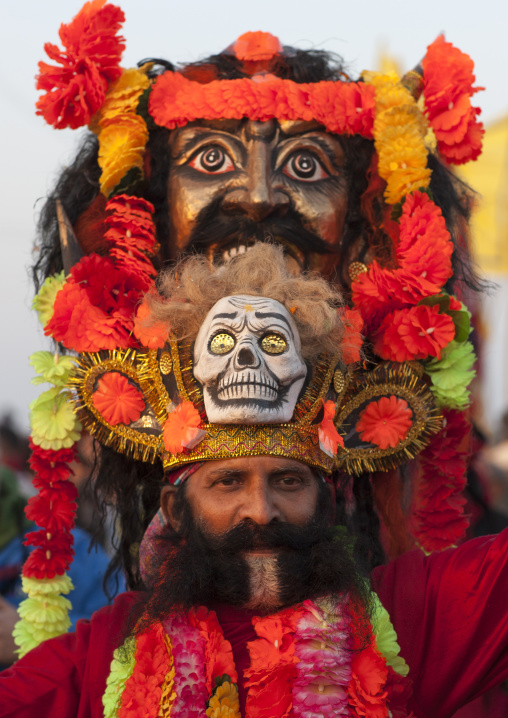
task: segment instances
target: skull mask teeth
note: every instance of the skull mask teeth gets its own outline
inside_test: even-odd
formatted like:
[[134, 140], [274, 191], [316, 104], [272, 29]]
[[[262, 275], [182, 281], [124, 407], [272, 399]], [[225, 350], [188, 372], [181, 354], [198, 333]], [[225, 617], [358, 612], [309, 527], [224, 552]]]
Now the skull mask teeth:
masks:
[[283, 305], [273, 299], [240, 295], [221, 299], [209, 312], [199, 331], [194, 348], [194, 376], [201, 383], [208, 420], [213, 423], [283, 423], [291, 420], [297, 400], [305, 380], [307, 369], [301, 357], [301, 345], [298, 330], [292, 316]]

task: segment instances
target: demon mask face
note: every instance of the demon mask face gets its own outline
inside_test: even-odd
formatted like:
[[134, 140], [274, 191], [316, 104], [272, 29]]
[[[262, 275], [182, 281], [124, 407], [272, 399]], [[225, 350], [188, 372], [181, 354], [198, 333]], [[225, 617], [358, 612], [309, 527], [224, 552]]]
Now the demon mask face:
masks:
[[282, 423], [290, 421], [307, 373], [307, 368], [301, 357], [301, 345], [298, 330], [292, 316], [283, 305], [273, 299], [240, 295], [223, 298], [212, 307], [200, 329], [194, 346], [194, 376], [202, 384], [206, 411], [209, 422], [227, 424], [252, 423]]

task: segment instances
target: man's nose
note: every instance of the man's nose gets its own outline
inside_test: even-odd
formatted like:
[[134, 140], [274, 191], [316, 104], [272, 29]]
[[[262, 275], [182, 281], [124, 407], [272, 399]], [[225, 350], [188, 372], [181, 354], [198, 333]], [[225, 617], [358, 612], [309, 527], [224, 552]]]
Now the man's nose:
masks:
[[224, 211], [230, 214], [239, 214], [244, 215], [257, 222], [263, 220], [272, 215], [282, 216], [286, 213], [289, 206], [289, 198], [286, 193], [282, 191], [275, 178], [272, 171], [272, 150], [268, 143], [258, 140], [250, 146], [246, 169], [246, 176], [240, 186], [230, 191], [224, 199], [223, 204]]
[[249, 491], [245, 501], [241, 509], [238, 518], [241, 521], [248, 519], [259, 525], [267, 525], [274, 520], [282, 520], [281, 515], [274, 501], [270, 488], [264, 485], [258, 485]]

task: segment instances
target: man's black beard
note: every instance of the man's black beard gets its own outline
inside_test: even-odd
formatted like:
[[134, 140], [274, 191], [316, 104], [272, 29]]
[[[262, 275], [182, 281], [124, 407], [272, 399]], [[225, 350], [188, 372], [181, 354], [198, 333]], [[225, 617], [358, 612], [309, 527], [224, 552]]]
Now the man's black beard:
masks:
[[187, 247], [186, 252], [206, 253], [210, 246], [218, 245], [219, 251], [232, 245], [251, 244], [256, 241], [275, 241], [284, 244], [292, 245], [306, 256], [310, 253], [325, 254], [334, 254], [338, 253], [338, 248], [330, 244], [317, 235], [305, 228], [305, 221], [302, 215], [294, 208], [288, 208], [283, 215], [275, 213], [260, 221], [255, 221], [244, 215], [236, 214], [226, 214], [221, 210], [222, 198], [218, 198], [200, 212], [198, 216]]
[[179, 534], [170, 529], [159, 540], [162, 558], [153, 571], [150, 590], [146, 592], [136, 610], [137, 630], [143, 630], [153, 623], [162, 620], [175, 610], [185, 610], [195, 606], [222, 603], [238, 607], [250, 607], [250, 567], [244, 553], [261, 548], [274, 549], [277, 557], [278, 584], [280, 589], [276, 606], [256, 607], [259, 613], [272, 612], [298, 603], [306, 599], [315, 599], [329, 595], [346, 596], [368, 612], [369, 592], [365, 578], [359, 570], [353, 556], [352, 544], [345, 531], [329, 525], [330, 496], [322, 484], [315, 514], [309, 523], [303, 527], [277, 521], [261, 527], [248, 519], [226, 533], [212, 535], [204, 532], [193, 518], [184, 491], [179, 492], [181, 527]]

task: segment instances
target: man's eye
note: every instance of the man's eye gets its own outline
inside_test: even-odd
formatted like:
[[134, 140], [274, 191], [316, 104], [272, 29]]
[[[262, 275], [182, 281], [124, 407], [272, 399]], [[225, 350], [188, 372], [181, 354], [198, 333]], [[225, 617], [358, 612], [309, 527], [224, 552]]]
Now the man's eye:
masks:
[[232, 171], [235, 169], [234, 165], [230, 157], [221, 147], [216, 145], [202, 149], [198, 154], [193, 157], [189, 164], [192, 168], [207, 174], [220, 174]]
[[312, 152], [302, 152], [293, 153], [284, 166], [283, 173], [292, 178], [301, 181], [312, 182], [321, 180], [330, 176], [324, 169], [319, 161]]
[[279, 484], [286, 488], [291, 488], [296, 487], [301, 485], [301, 478], [296, 476], [284, 476], [279, 480]]

